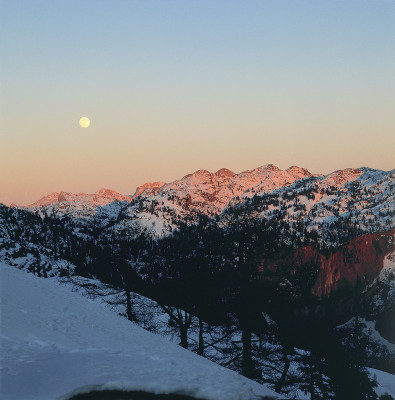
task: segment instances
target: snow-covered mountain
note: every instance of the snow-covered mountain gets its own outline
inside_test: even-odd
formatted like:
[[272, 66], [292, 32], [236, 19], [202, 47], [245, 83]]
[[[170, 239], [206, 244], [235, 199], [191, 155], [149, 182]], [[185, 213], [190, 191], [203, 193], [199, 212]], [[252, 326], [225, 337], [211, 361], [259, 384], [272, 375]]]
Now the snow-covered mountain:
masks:
[[[74, 218], [87, 219], [96, 214], [97, 209], [113, 203], [126, 202], [131, 202], [133, 197], [124, 195], [110, 189], [105, 189], [103, 188], [92, 194], [81, 193], [57, 192], [52, 193], [25, 207], [12, 204], [11, 207], [25, 209], [43, 215], [50, 215], [58, 217], [68, 216]], [[114, 209], [118, 209], [117, 205]]]
[[232, 198], [243, 195], [247, 191], [253, 187], [257, 193], [266, 193], [291, 184], [295, 181], [307, 177], [312, 176], [310, 172], [304, 169], [297, 167], [291, 167], [286, 170], [282, 170], [271, 164], [254, 169], [242, 172], [237, 174], [225, 168], [221, 169], [214, 173], [204, 170], [199, 170], [180, 179], [164, 185], [159, 188], [155, 194], [159, 198], [170, 198], [187, 210], [203, 213], [207, 215], [212, 215], [219, 214], [228, 204]]
[[125, 196], [105, 188], [91, 195], [84, 194], [54, 193], [30, 205], [26, 209], [44, 216], [67, 217], [75, 221], [76, 226], [100, 228], [105, 231], [109, 229], [117, 235], [127, 238], [137, 237], [142, 234], [155, 237], [166, 236], [184, 224], [198, 223], [200, 216], [219, 219], [223, 225], [240, 213], [246, 218], [254, 218], [271, 220], [280, 219], [290, 224], [292, 228], [301, 223], [307, 231], [324, 230], [340, 220], [349, 219], [361, 228], [361, 232], [369, 232], [389, 229], [394, 223], [394, 199], [395, 171], [383, 171], [366, 168], [338, 170], [327, 175], [314, 175], [305, 169], [294, 166], [283, 170], [271, 164], [237, 174], [224, 168], [214, 173], [204, 170], [199, 170], [171, 183], [155, 182], [145, 184], [137, 188], [133, 196]]
[[349, 169], [335, 172], [325, 176], [316, 176], [300, 180], [289, 186], [281, 188], [270, 193], [259, 194], [253, 197], [249, 193], [244, 195], [239, 199], [232, 199], [228, 206], [221, 215], [221, 224], [225, 225], [238, 218], [242, 221], [251, 220], [263, 220], [277, 225], [280, 230], [284, 232], [284, 243], [296, 247], [310, 242], [304, 240], [312, 233], [322, 245], [336, 245], [353, 236], [360, 234], [390, 230], [395, 227], [395, 170], [385, 171], [362, 168], [358, 170]]
[[310, 172], [305, 169], [294, 166], [282, 171], [274, 165], [270, 164], [261, 167], [236, 174], [228, 169], [224, 168], [214, 173], [204, 170], [199, 170], [171, 183], [157, 182], [148, 182], [138, 187], [133, 195], [126, 196], [109, 189], [102, 189], [93, 194], [57, 192], [50, 194], [25, 207], [34, 211], [41, 209], [60, 215], [66, 213], [77, 218], [91, 216], [97, 207], [106, 205], [115, 201], [129, 202], [137, 198], [163, 197], [167, 196], [177, 200], [184, 208], [209, 215], [219, 214], [233, 197], [242, 195], [251, 188], [255, 188], [254, 193], [266, 193], [291, 184], [296, 180], [311, 176]]
[[251, 219], [280, 220], [290, 225], [291, 231], [300, 231], [302, 240], [304, 230], [326, 233], [324, 240], [331, 240], [336, 243], [336, 237], [329, 238], [328, 233], [335, 229], [334, 223], [345, 220], [349, 220], [359, 227], [362, 233], [389, 229], [394, 226], [395, 192], [395, 171], [382, 171], [365, 168], [336, 171], [328, 175], [313, 175], [303, 169], [295, 167], [282, 171], [270, 165], [236, 175], [227, 170], [224, 174], [198, 171], [179, 180], [163, 186], [153, 195], [137, 197], [127, 205], [111, 227], [117, 234], [126, 237], [133, 237], [142, 233], [156, 237], [167, 235], [184, 224], [197, 223], [201, 215], [216, 219], [224, 226], [236, 218]]
[[94, 207], [103, 206], [117, 200], [120, 201], [131, 201], [131, 197], [123, 195], [113, 190], [103, 188], [93, 194], [79, 193], [75, 194], [66, 192], [61, 192], [59, 193], [55, 192], [27, 206], [27, 208], [31, 209], [50, 206], [50, 205], [59, 204], [58, 208], [63, 209], [73, 205], [83, 207]]
[[137, 188], [135, 192], [131, 197], [133, 199], [140, 196], [144, 196], [155, 195], [159, 189], [160, 188], [167, 183], [163, 182], [148, 182], [138, 187]]
[[219, 215], [229, 204], [232, 199], [235, 201], [254, 188], [254, 193], [269, 193], [276, 189], [287, 186], [300, 179], [313, 176], [307, 170], [297, 167], [291, 167], [286, 170], [282, 170], [270, 164], [238, 174], [224, 168], [214, 173], [204, 170], [199, 170], [180, 179], [155, 188], [149, 191], [145, 190], [138, 196], [134, 196], [134, 201], [125, 207], [117, 221], [111, 228], [120, 235], [127, 237], [132, 237], [144, 234], [159, 237], [167, 235], [184, 223], [188, 224], [197, 222], [200, 216], [214, 217]]
[[233, 198], [243, 195], [253, 188], [255, 193], [266, 193], [291, 184], [296, 180], [307, 177], [312, 176], [307, 170], [297, 167], [291, 167], [286, 170], [282, 170], [270, 164], [237, 174], [225, 168], [214, 173], [204, 170], [199, 170], [171, 183], [157, 182], [148, 182], [138, 187], [133, 195], [124, 195], [109, 189], [102, 189], [93, 194], [57, 192], [51, 194], [25, 207], [21, 207], [14, 204], [10, 207], [25, 209], [40, 215], [61, 218], [67, 217], [75, 220], [75, 225], [85, 227], [91, 222], [93, 226], [106, 227], [117, 222], [116, 231], [125, 233], [128, 237], [146, 233], [156, 236], [165, 235], [178, 227], [181, 222], [195, 222], [197, 215], [215, 216], [220, 214]]

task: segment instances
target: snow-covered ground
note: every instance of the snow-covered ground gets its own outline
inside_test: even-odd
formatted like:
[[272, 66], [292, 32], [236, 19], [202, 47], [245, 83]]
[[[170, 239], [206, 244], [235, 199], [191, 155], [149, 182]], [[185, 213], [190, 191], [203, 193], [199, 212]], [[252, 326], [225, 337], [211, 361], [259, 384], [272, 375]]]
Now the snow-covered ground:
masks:
[[277, 397], [276, 393], [267, 388], [213, 363], [134, 325], [97, 302], [91, 301], [77, 292], [72, 292], [70, 287], [60, 286], [56, 280], [39, 278], [0, 262], [1, 302], [1, 376], [0, 397], [5, 400], [41, 400], [61, 398], [75, 389], [86, 388], [143, 390], [155, 393], [180, 393], [207, 399], [252, 399], [267, 396]]
[[370, 368], [368, 369], [371, 375], [376, 378], [378, 385], [376, 389], [376, 393], [380, 396], [385, 394], [389, 394], [395, 397], [395, 376], [392, 374], [382, 371]]

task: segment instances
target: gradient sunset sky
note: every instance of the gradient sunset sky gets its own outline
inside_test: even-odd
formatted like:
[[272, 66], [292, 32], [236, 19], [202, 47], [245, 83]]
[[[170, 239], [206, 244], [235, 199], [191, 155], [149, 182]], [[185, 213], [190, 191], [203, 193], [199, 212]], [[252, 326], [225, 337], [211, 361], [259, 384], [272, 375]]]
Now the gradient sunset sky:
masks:
[[[1, 111], [0, 202], [28, 204], [51, 192], [64, 191], [93, 193], [104, 186], [131, 195], [137, 186], [149, 181], [172, 181], [198, 169], [216, 170], [225, 167], [237, 172], [272, 163], [283, 169], [295, 164], [317, 173], [327, 173], [337, 169], [365, 166], [387, 170], [395, 168], [395, 1], [391, 0], [289, 0], [231, 1], [207, 0], [141, 1], [123, 0], [3, 0], [0, 7]], [[77, 123], [84, 115], [91, 119], [90, 128], [82, 129]]]

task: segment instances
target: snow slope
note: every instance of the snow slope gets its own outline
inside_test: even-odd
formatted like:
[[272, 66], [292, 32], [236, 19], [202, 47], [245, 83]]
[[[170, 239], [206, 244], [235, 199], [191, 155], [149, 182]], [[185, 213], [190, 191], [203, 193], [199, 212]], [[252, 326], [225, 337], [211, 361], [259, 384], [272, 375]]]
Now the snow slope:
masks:
[[60, 398], [78, 388], [88, 388], [143, 390], [159, 393], [179, 393], [207, 399], [253, 399], [262, 396], [278, 396], [269, 389], [215, 364], [134, 325], [96, 302], [90, 301], [54, 280], [39, 278], [3, 263], [0, 265], [1, 297], [1, 380], [0, 395], [2, 399], [27, 400], [31, 399], [40, 400]]
[[376, 392], [379, 396], [383, 395], [388, 394], [392, 395], [394, 398], [395, 394], [395, 378], [392, 374], [382, 371], [371, 368], [368, 368], [369, 371], [372, 377], [376, 378], [377, 382], [378, 382], [378, 386], [375, 390]]

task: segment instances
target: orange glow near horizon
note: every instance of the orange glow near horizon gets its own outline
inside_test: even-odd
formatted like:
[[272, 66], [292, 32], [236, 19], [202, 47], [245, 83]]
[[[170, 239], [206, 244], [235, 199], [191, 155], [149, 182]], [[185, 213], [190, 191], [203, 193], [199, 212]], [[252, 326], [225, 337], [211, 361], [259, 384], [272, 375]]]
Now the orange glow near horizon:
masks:
[[[93, 193], [100, 188], [109, 188], [124, 194], [132, 194], [136, 187], [151, 181], [170, 182], [199, 169], [214, 171], [227, 168], [237, 173], [271, 163], [283, 169], [295, 164], [314, 173], [329, 173], [335, 170], [365, 166], [385, 170], [394, 169], [395, 127], [395, 2], [362, 2], [355, 0], [341, 2], [301, 0], [297, 2], [259, 1], [194, 2], [174, 1], [141, 2], [120, 2], [116, 8], [112, 2], [70, 1], [58, 3], [21, 1], [4, 3], [2, 27], [8, 40], [1, 41], [2, 73], [0, 119], [0, 203], [29, 204], [50, 193], [63, 191]], [[77, 121], [86, 114], [94, 123], [82, 132]], [[93, 15], [88, 19], [81, 19], [79, 15]]]

